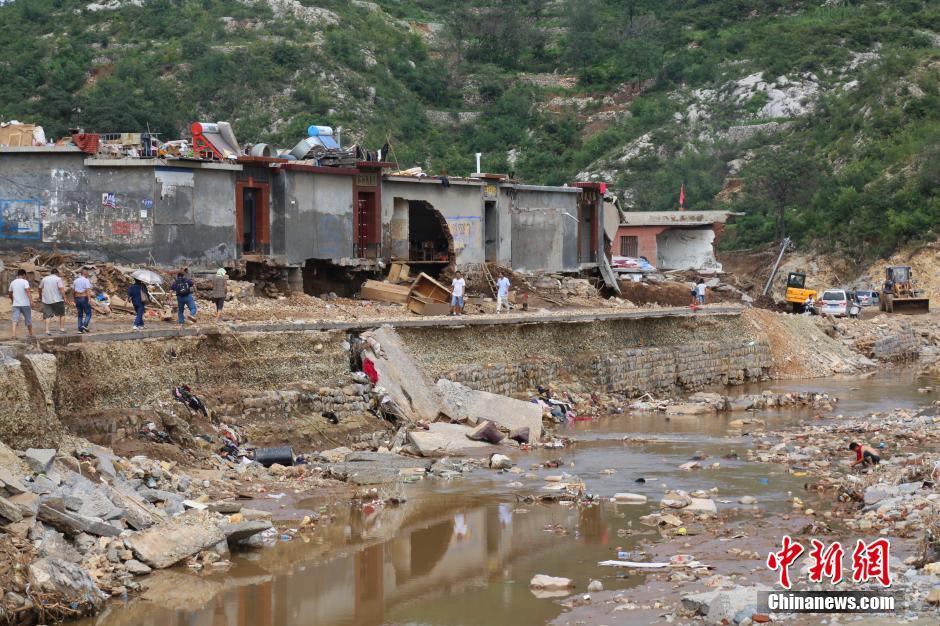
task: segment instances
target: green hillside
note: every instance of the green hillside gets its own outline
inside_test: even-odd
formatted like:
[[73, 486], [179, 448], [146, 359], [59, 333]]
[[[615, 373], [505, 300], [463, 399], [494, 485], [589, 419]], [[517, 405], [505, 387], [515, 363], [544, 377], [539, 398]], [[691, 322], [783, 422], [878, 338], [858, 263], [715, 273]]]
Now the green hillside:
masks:
[[510, 172], [532, 182], [557, 183], [589, 177], [607, 181], [624, 194], [625, 205], [644, 210], [676, 208], [679, 186], [684, 183], [689, 209], [730, 208], [747, 213], [726, 231], [724, 246], [745, 247], [775, 240], [784, 232], [802, 242], [832, 247], [859, 261], [886, 253], [907, 240], [937, 235], [940, 218], [940, 3], [935, 1], [629, 0], [489, 0], [98, 0], [11, 0], [0, 7], [0, 118], [41, 123], [52, 136], [80, 123], [89, 131], [133, 131], [148, 127], [168, 138], [179, 137], [192, 119], [231, 121], [241, 142], [264, 141], [290, 148], [312, 122], [343, 128], [344, 142], [361, 141], [375, 148], [389, 140], [402, 166], [419, 165], [434, 173], [466, 174], [474, 169], [473, 152], [484, 152], [484, 170]]

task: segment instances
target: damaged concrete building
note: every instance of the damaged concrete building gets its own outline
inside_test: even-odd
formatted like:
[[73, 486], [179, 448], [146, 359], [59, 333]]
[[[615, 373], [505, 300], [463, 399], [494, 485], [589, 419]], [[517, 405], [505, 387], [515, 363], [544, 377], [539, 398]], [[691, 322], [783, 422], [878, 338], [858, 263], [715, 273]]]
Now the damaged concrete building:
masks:
[[715, 256], [715, 245], [728, 219], [735, 214], [725, 211], [633, 211], [622, 213], [621, 224], [617, 231], [617, 239], [614, 245], [614, 254], [626, 257], [644, 257], [660, 270], [720, 270], [721, 266]]
[[313, 292], [349, 290], [354, 272], [379, 272], [391, 261], [405, 261], [433, 275], [448, 267], [467, 269], [488, 261], [520, 270], [573, 273], [595, 269], [604, 251], [604, 193], [595, 182], [559, 187], [528, 185], [490, 174], [471, 178], [388, 175], [397, 164], [363, 160], [347, 167], [319, 166], [274, 157], [248, 156], [221, 162], [194, 159], [110, 158], [87, 154], [76, 147], [0, 147], [0, 249], [47, 248], [79, 252], [90, 258], [117, 262], [201, 267], [261, 263], [280, 268], [286, 288]]

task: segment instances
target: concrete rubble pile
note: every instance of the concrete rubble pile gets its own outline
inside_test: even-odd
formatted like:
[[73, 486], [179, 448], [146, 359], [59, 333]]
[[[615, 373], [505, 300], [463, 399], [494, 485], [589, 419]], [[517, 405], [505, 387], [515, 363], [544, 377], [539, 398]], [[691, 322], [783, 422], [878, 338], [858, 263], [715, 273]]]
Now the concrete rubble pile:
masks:
[[443, 379], [434, 384], [415, 362], [404, 343], [392, 328], [382, 328], [362, 334], [362, 352], [363, 366], [374, 378], [374, 392], [380, 397], [379, 404], [412, 424], [407, 433], [408, 444], [399, 451], [425, 457], [441, 456], [470, 451], [478, 451], [494, 446], [537, 444], [542, 436], [542, 409], [536, 404], [472, 389], [463, 385]]
[[229, 549], [272, 527], [269, 513], [243, 511], [238, 502], [210, 502], [207, 496], [196, 495], [208, 485], [176, 470], [175, 464], [139, 456], [128, 459], [117, 457], [108, 449], [75, 440], [71, 451], [33, 448], [20, 452], [0, 444], [0, 524], [6, 534], [1, 542], [16, 549], [28, 566], [16, 580], [1, 582], [19, 601], [19, 606], [9, 607], [10, 593], [7, 597], [7, 610], [33, 611], [41, 603], [45, 611], [59, 603], [70, 608], [59, 617], [75, 616], [95, 611], [108, 596], [121, 596], [141, 588], [135, 577], [184, 562], [193, 569], [227, 567]]

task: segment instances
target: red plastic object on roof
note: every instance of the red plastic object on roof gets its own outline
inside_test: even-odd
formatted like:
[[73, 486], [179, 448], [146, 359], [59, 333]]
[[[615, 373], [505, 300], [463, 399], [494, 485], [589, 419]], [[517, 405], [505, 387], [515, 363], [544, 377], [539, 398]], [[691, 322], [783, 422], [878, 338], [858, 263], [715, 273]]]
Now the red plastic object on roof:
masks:
[[100, 134], [86, 134], [84, 133], [72, 135], [72, 141], [80, 150], [87, 154], [93, 155], [97, 154], [100, 142]]

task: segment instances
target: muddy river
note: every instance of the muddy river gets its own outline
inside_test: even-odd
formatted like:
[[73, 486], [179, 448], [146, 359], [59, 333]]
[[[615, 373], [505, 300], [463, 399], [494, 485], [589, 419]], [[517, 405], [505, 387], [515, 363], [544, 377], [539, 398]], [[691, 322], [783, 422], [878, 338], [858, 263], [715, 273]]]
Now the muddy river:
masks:
[[[737, 450], [743, 458], [750, 438], [728, 432], [727, 423], [742, 414], [665, 419], [662, 415], [618, 415], [574, 424], [564, 433], [579, 440], [572, 448], [517, 454], [515, 460], [525, 473], [498, 473], [481, 468], [454, 480], [429, 479], [401, 486], [404, 504], [371, 512], [313, 497], [298, 503], [315, 511], [325, 505], [334, 522], [320, 525], [315, 533], [279, 543], [273, 548], [236, 555], [230, 570], [200, 575], [180, 568], [147, 578], [145, 594], [124, 604], [114, 603], [98, 618], [81, 622], [82, 626], [157, 626], [444, 625], [545, 624], [563, 613], [556, 599], [535, 597], [527, 585], [532, 576], [541, 573], [572, 578], [582, 591], [590, 579], [602, 580], [605, 589], [642, 593], [644, 577], [597, 565], [601, 561], [639, 550], [642, 542], [659, 539], [656, 530], [638, 523], [638, 518], [654, 510], [665, 489], [719, 489], [715, 498], [720, 508], [735, 508], [739, 497], [751, 494], [767, 512], [788, 508], [788, 493], [802, 490], [802, 482], [783, 468], [722, 458]], [[864, 379], [828, 379], [738, 387], [729, 393], [754, 393], [763, 389], [825, 391], [841, 398], [834, 414], [854, 415], [931, 403], [937, 396], [916, 393], [919, 386], [940, 387], [940, 381], [918, 379], [912, 372], [900, 370]], [[525, 495], [544, 493], [545, 476], [567, 473], [583, 479], [589, 492], [606, 498], [591, 507], [525, 502]], [[769, 430], [813, 417], [807, 410], [759, 413]], [[691, 473], [677, 468], [701, 451], [721, 467]], [[606, 500], [615, 492], [645, 493], [651, 502], [644, 505], [615, 505]], [[547, 460], [560, 460], [560, 468], [529, 469]]]

